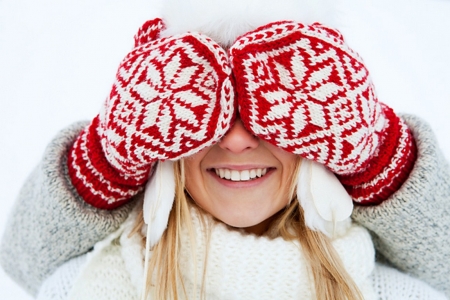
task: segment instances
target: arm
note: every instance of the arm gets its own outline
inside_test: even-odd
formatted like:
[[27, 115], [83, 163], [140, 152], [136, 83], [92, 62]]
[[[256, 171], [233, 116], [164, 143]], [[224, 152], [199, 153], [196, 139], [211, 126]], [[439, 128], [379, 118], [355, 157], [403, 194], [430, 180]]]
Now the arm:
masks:
[[134, 201], [115, 210], [104, 210], [98, 209], [88, 204], [75, 192], [67, 173], [67, 152], [80, 131], [84, 128], [86, 124], [76, 124], [60, 132], [48, 146], [41, 162], [28, 178], [21, 191], [10, 215], [5, 232], [0, 245], [0, 262], [5, 271], [28, 292], [35, 295], [44, 279], [50, 275], [59, 265], [70, 259], [86, 252], [98, 241], [117, 229], [126, 218], [133, 205]]
[[450, 296], [450, 283], [449, 279], [450, 267], [450, 168], [439, 148], [434, 135], [430, 127], [420, 119], [412, 116], [403, 116], [415, 138], [418, 150], [418, 156], [414, 167], [409, 177], [399, 190], [387, 200], [377, 206], [364, 207], [360, 206], [355, 207], [353, 218], [372, 232], [373, 239], [379, 255], [386, 259], [398, 269], [411, 274], [425, 281]]

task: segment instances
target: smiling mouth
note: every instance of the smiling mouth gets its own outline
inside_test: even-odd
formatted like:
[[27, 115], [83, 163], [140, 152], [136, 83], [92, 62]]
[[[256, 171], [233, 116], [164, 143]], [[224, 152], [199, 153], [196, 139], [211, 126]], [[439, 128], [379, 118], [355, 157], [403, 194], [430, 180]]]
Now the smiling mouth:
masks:
[[222, 179], [224, 179], [236, 182], [244, 181], [248, 181], [260, 178], [267, 174], [268, 168], [261, 168], [245, 170], [237, 170], [225, 169], [219, 168], [221, 169], [212, 169], [216, 174], [216, 175]]

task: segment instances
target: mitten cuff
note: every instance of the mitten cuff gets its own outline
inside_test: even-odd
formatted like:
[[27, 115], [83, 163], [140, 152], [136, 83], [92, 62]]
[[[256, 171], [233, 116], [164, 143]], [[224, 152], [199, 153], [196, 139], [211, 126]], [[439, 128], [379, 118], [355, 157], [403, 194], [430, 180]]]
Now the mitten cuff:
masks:
[[[142, 190], [147, 178], [142, 176], [137, 178], [130, 176], [123, 175], [110, 165], [106, 159], [100, 143], [100, 138], [97, 131], [99, 121], [97, 116], [89, 126], [84, 129], [75, 141], [69, 152], [68, 159], [68, 163], [69, 175], [74, 186], [83, 199], [88, 203], [95, 207], [103, 209], [113, 209], [125, 204], [135, 195]], [[151, 167], [149, 163], [149, 172]]]
[[383, 105], [383, 109], [385, 116], [388, 121], [388, 125], [385, 129], [380, 137], [381, 141], [381, 145], [378, 150], [368, 164], [364, 171], [355, 174], [338, 176], [339, 178], [355, 202], [362, 205], [375, 205], [381, 203], [398, 190], [408, 177], [414, 166], [417, 155], [417, 151], [414, 139], [409, 129], [403, 120], [398, 117], [389, 107]]

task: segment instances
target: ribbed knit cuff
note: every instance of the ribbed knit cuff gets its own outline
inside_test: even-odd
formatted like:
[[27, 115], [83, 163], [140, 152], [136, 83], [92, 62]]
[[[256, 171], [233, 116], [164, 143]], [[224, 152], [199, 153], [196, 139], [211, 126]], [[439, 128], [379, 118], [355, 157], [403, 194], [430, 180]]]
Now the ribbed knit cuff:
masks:
[[381, 203], [398, 190], [408, 177], [414, 166], [417, 156], [417, 151], [414, 139], [409, 129], [403, 120], [398, 117], [389, 107], [383, 105], [383, 111], [389, 123], [380, 137], [381, 145], [378, 150], [369, 162], [364, 171], [350, 175], [344, 175], [338, 176], [341, 182], [356, 203], [363, 205], [375, 205]]
[[[105, 157], [97, 131], [99, 120], [97, 116], [89, 126], [84, 129], [75, 141], [69, 152], [68, 159], [68, 163], [69, 175], [74, 186], [82, 198], [88, 203], [95, 207], [103, 209], [113, 209], [125, 204], [135, 195], [142, 190], [148, 176], [142, 176], [138, 178], [124, 175], [109, 164]], [[148, 170], [149, 172], [153, 164], [149, 164]]]

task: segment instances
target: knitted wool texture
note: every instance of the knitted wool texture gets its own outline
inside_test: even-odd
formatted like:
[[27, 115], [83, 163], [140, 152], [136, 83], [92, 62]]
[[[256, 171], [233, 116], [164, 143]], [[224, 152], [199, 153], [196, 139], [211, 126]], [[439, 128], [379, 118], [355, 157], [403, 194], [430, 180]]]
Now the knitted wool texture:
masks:
[[178, 159], [195, 153], [219, 140], [231, 126], [234, 116], [234, 95], [236, 94], [240, 116], [246, 128], [255, 135], [285, 150], [323, 164], [338, 175], [354, 201], [363, 204], [377, 204], [386, 199], [400, 187], [412, 169], [416, 156], [413, 138], [405, 123], [389, 108], [377, 100], [372, 82], [361, 58], [347, 46], [339, 32], [319, 24], [307, 25], [287, 21], [268, 24], [238, 38], [227, 53], [216, 43], [204, 35], [197, 33], [187, 33], [159, 39], [158, 34], [163, 27], [162, 20], [156, 19], [146, 23], [136, 36], [136, 47], [124, 60], [119, 68], [115, 84], [102, 112], [80, 136], [72, 149], [69, 161], [70, 175], [77, 190], [89, 204], [102, 208], [115, 208], [138, 192], [147, 179], [153, 162], [157, 160]]
[[122, 205], [141, 190], [148, 177], [153, 164], [156, 160], [176, 159], [193, 154], [218, 141], [228, 130], [234, 117], [234, 96], [229, 68], [225, 51], [216, 43], [204, 35], [189, 33], [156, 40], [163, 25], [159, 18], [145, 23], [135, 37], [135, 47], [125, 58], [119, 68], [114, 85], [102, 111], [80, 135], [71, 149], [68, 162], [71, 179], [78, 192], [87, 202], [96, 207], [112, 209]]
[[[198, 215], [193, 210], [192, 214], [196, 236], [196, 251], [193, 258], [190, 240], [186, 230], [181, 236], [180, 268], [184, 281], [188, 299], [201, 299], [202, 292], [200, 288], [194, 286], [196, 275], [198, 285], [202, 282], [201, 277], [203, 273], [207, 246], [208, 250], [205, 277], [205, 288], [203, 292], [206, 299], [316, 299], [314, 289], [309, 276], [306, 261], [297, 242], [287, 242], [279, 238], [271, 239], [249, 235], [227, 229], [225, 225], [219, 223], [211, 224], [211, 239], [208, 241]], [[137, 235], [130, 235], [134, 222], [126, 222], [120, 230], [96, 245], [93, 252], [83, 257], [73, 259], [59, 268], [44, 284], [37, 299], [139, 299], [143, 281], [143, 254], [142, 239]], [[374, 264], [373, 246], [366, 230], [359, 226], [351, 225], [343, 235], [333, 241], [333, 245], [342, 259], [347, 270], [358, 286], [366, 299], [400, 299], [443, 300], [448, 298], [421, 282], [390, 268]], [[128, 221], [134, 220], [134, 212]]]
[[401, 186], [411, 170], [416, 157], [414, 141], [406, 124], [388, 107], [377, 100], [373, 84], [361, 58], [347, 45], [339, 32], [319, 24], [307, 25], [291, 22], [277, 22], [262, 27], [240, 37], [230, 49], [230, 61], [235, 75], [240, 115], [244, 123], [253, 134], [285, 150], [316, 161], [327, 166], [333, 172], [340, 175], [340, 179], [355, 202], [362, 204], [376, 204], [386, 199]]
[[[187, 299], [199, 299], [202, 292], [200, 288], [206, 257], [205, 292], [206, 299], [315, 299], [314, 289], [309, 280], [306, 258], [301, 254], [299, 242], [287, 242], [280, 238], [275, 239], [261, 238], [229, 230], [225, 225], [208, 218], [207, 222], [211, 228], [209, 241], [205, 233], [210, 229], [205, 229], [196, 209], [190, 209], [195, 233], [195, 253], [193, 258], [191, 242], [186, 228], [182, 231], [181, 238], [180, 267], [187, 293]], [[142, 287], [144, 250], [139, 235], [129, 236], [140, 204], [120, 230], [95, 246], [95, 250], [87, 256], [86, 263], [77, 276], [72, 276], [75, 266], [71, 267], [72, 262], [66, 264], [44, 284], [38, 299], [44, 299], [43, 295], [56, 290], [69, 291], [67, 299], [137, 299]], [[333, 242], [348, 271], [361, 289], [366, 292], [367, 299], [373, 299], [370, 277], [374, 267], [374, 250], [368, 232], [359, 226], [347, 227], [345, 234]], [[69, 275], [65, 283], [61, 279]], [[136, 249], [140, 249], [140, 253], [136, 253]], [[73, 285], [72, 289], [67, 287]]]

